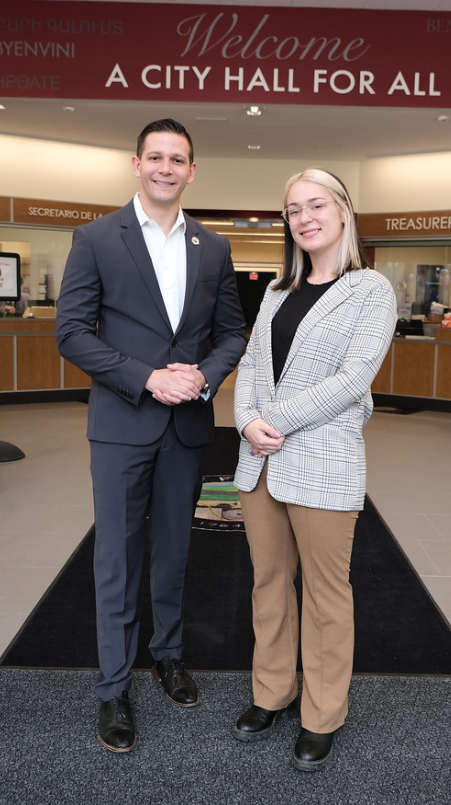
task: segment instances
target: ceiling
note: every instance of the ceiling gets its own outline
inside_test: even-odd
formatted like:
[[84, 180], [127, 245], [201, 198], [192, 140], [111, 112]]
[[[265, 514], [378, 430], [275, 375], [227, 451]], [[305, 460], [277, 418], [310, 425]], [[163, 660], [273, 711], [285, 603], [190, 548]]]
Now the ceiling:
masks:
[[[370, 108], [279, 105], [264, 105], [260, 117], [248, 117], [245, 106], [238, 104], [206, 104], [123, 101], [88, 101], [68, 99], [39, 99], [7, 98], [0, 101], [5, 107], [0, 113], [0, 134], [27, 137], [133, 151], [137, 133], [151, 120], [169, 116], [180, 119], [190, 132], [195, 144], [196, 157], [251, 158], [256, 159], [297, 158], [301, 150], [303, 158], [315, 160], [359, 160], [384, 156], [451, 151], [451, 119], [440, 123], [439, 116], [451, 117], [451, 109]], [[385, 8], [406, 10], [451, 11], [451, 0], [323, 0], [283, 0], [278, 3], [260, 0], [236, 0], [229, 5], [333, 7], [338, 8]], [[259, 150], [250, 150], [249, 146], [258, 146]], [[74, 111], [64, 111], [69, 105]], [[181, 4], [190, 0], [176, 0]]]

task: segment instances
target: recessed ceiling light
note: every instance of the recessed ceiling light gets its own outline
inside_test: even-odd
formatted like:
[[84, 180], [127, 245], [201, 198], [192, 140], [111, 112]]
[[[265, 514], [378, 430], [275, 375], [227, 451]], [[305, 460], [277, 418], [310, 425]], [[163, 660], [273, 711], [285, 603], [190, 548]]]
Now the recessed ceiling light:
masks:
[[254, 105], [249, 107], [246, 111], [247, 111], [247, 115], [252, 116], [260, 116], [262, 113], [261, 109], [257, 106]]
[[249, 144], [248, 147], [249, 150], [260, 150], [261, 146], [259, 145], [255, 145]]
[[68, 112], [72, 113], [75, 112], [75, 107], [70, 106], [67, 106], [63, 107], [63, 109], [64, 112]]
[[449, 122], [450, 118], [450, 116], [448, 115], [441, 115], [437, 117], [438, 122], [444, 123], [442, 122]]
[[6, 108], [4, 105], [0, 104], [0, 110], [5, 110]]

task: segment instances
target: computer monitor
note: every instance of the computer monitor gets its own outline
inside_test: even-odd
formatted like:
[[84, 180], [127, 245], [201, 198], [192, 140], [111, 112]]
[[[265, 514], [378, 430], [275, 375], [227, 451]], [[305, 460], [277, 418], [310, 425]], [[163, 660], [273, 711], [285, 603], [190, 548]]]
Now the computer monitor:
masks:
[[16, 253], [4, 252], [0, 252], [0, 301], [16, 302], [21, 298], [20, 266], [20, 255]]
[[416, 336], [424, 336], [423, 324], [422, 320], [413, 319], [409, 320], [401, 318], [397, 322], [395, 334], [403, 336], [411, 335]]

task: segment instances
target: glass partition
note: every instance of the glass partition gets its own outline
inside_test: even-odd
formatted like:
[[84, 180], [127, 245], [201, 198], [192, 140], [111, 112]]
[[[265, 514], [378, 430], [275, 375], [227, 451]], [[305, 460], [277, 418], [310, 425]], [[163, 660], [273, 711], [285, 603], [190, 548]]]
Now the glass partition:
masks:
[[53, 315], [52, 311], [58, 297], [65, 264], [72, 240], [72, 230], [59, 230], [37, 229], [2, 226], [0, 230], [0, 251], [19, 252], [21, 259], [22, 293], [26, 294], [29, 307], [44, 307]]
[[441, 308], [446, 312], [450, 305], [451, 244], [446, 243], [440, 244], [434, 243], [426, 244], [424, 242], [420, 245], [412, 243], [396, 244], [374, 244], [374, 266], [390, 280], [396, 294], [399, 318], [423, 317], [433, 321], [435, 315], [440, 316]]

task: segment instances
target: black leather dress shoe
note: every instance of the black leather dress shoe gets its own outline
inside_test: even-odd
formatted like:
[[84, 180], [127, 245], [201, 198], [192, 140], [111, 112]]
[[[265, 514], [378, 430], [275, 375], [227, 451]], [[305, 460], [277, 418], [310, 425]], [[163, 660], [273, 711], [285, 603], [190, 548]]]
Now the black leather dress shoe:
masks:
[[323, 766], [331, 756], [335, 732], [325, 733], [316, 733], [302, 728], [295, 746], [292, 758], [292, 764], [295, 768], [306, 771], [314, 771]]
[[170, 701], [176, 705], [183, 707], [191, 707], [197, 705], [199, 701], [199, 697], [197, 687], [194, 681], [186, 671], [182, 662], [178, 659], [167, 656], [160, 660], [156, 661], [154, 667], [150, 670], [157, 681], [161, 682]]
[[137, 738], [129, 703], [127, 691], [123, 691], [121, 696], [117, 697], [105, 702], [101, 702], [99, 720], [99, 732], [98, 737], [101, 744], [111, 751], [119, 753], [131, 751], [136, 746]]
[[238, 720], [233, 731], [234, 736], [239, 740], [246, 742], [253, 742], [262, 740], [268, 738], [274, 730], [276, 723], [279, 718], [284, 719], [296, 714], [297, 710], [297, 698], [286, 707], [278, 710], [269, 710], [253, 704]]

